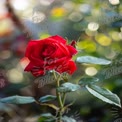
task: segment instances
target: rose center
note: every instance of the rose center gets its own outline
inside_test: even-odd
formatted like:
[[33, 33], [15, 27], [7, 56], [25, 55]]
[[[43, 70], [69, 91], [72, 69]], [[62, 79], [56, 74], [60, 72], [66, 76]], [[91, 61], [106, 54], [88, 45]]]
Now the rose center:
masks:
[[55, 50], [55, 48], [49, 45], [47, 45], [43, 48], [43, 52], [42, 55], [45, 56], [49, 56], [53, 54]]

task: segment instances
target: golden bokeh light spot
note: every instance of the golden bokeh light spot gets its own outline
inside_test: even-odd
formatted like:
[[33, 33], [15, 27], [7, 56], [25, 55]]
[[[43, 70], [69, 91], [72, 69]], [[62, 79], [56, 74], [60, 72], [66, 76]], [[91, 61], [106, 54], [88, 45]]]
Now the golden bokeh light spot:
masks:
[[95, 37], [95, 38], [98, 43], [103, 46], [109, 46], [112, 42], [112, 40], [110, 38], [103, 34], [100, 34]]
[[96, 50], [96, 43], [91, 40], [82, 40], [84, 41], [77, 42], [77, 48], [80, 49], [85, 50], [87, 52], [95, 52]]
[[56, 17], [60, 17], [65, 15], [66, 11], [65, 9], [60, 7], [61, 8], [56, 7], [54, 8], [53, 8], [51, 12], [52, 16]]

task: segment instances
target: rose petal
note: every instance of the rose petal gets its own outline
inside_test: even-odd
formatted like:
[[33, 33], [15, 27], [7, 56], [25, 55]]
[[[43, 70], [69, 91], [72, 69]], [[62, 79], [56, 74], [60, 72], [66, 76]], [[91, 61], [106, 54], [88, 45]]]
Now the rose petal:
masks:
[[75, 47], [76, 43], [77, 42], [73, 40], [70, 45], [74, 47]]
[[69, 72], [67, 73], [72, 74], [76, 71], [77, 68], [75, 62], [71, 60], [71, 62], [70, 60], [68, 65], [69, 69]]
[[60, 42], [64, 44], [66, 44], [66, 40], [61, 37], [62, 36], [54, 35], [56, 36], [52, 36], [47, 39], [51, 40], [49, 39], [53, 40], [57, 40], [59, 44], [59, 42]]
[[33, 67], [33, 64], [31, 62], [25, 67], [24, 71], [31, 71]]
[[37, 70], [32, 69], [34, 70], [31, 70], [31, 73], [36, 77], [42, 75], [44, 75], [45, 74], [43, 69], [42, 71], [41, 69], [36, 71]]
[[31, 49], [34, 49], [34, 46], [36, 50], [37, 41], [29, 41], [28, 45], [26, 49], [25, 57], [30, 57], [31, 53], [32, 55], [33, 50]]
[[66, 45], [56, 43], [58, 44], [55, 45], [59, 48], [55, 51], [54, 55], [56, 58], [69, 57], [70, 57], [70, 54], [68, 48], [67, 49]]
[[24, 70], [30, 62], [30, 60], [26, 57], [25, 57], [20, 60], [20, 64]]
[[77, 50], [73, 47], [71, 45], [67, 45], [67, 47], [71, 55], [71, 56], [76, 54], [77, 52]]

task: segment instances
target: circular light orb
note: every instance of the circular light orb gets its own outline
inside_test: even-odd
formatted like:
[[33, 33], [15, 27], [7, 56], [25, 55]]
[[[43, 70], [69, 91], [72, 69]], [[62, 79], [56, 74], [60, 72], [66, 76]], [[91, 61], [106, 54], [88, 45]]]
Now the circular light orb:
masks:
[[119, 32], [113, 31], [111, 33], [110, 31], [111, 38], [112, 36], [113, 41], [120, 41], [120, 39]]
[[11, 57], [11, 52], [9, 50], [5, 50], [1, 52], [0, 53], [2, 59], [7, 59]]
[[14, 68], [14, 69], [9, 70], [7, 73], [8, 78], [11, 83], [18, 83], [22, 82], [23, 78], [23, 76], [22, 72], [21, 72]]
[[85, 32], [88, 36], [94, 36], [99, 32], [95, 31], [92, 31], [88, 29], [86, 29]]
[[85, 73], [90, 76], [93, 76], [97, 74], [97, 69], [93, 67], [88, 67], [87, 69], [86, 67]]
[[110, 4], [115, 5], [117, 5], [121, 2], [118, 0], [109, 0]]
[[53, 1], [54, 3], [54, 0], [40, 0], [40, 4], [45, 6], [49, 6]]
[[122, 32], [119, 33], [119, 37], [122, 41]]
[[120, 29], [121, 33], [122, 31], [122, 26]]
[[74, 3], [70, 1], [66, 1], [66, 3], [65, 1], [62, 7], [68, 10], [69, 11], [73, 10], [73, 9], [75, 5]]
[[79, 21], [83, 18], [81, 14], [82, 13], [74, 12], [69, 15], [69, 19], [74, 22], [78, 22]]
[[3, 36], [5, 34], [9, 34], [12, 30], [13, 32], [14, 26], [13, 28], [13, 24], [10, 19], [4, 19], [0, 21], [0, 36]]
[[27, 8], [29, 5], [29, 0], [20, 0], [22, 1], [18, 0], [13, 0], [11, 1], [13, 6], [16, 10], [23, 10], [27, 9]]
[[5, 3], [6, 3], [5, 0], [1, 0], [0, 3], [0, 19], [4, 17], [2, 16], [6, 16], [4, 15], [8, 13], [8, 12], [6, 8]]
[[90, 22], [88, 25], [88, 29], [92, 31], [94, 31], [98, 30], [99, 26], [99, 24], [95, 22]]
[[91, 5], [87, 4], [84, 4], [80, 5], [80, 6], [79, 10], [83, 13], [87, 14], [88, 13], [91, 11]]
[[39, 23], [43, 21], [46, 17], [44, 13], [40, 12], [35, 12], [32, 17], [33, 18], [31, 18], [34, 23]]

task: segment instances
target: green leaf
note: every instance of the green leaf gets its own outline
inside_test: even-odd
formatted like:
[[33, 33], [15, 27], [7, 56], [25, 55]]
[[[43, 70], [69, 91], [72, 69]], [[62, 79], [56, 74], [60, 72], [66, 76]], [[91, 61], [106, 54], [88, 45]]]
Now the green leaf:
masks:
[[0, 102], [0, 111], [13, 111], [11, 109], [13, 108], [11, 108], [5, 104]]
[[33, 97], [29, 97], [21, 96], [15, 95], [17, 96], [13, 96], [0, 99], [0, 102], [4, 103], [17, 104], [25, 104], [35, 102], [35, 99]]
[[120, 100], [118, 96], [107, 89], [99, 87], [95, 85], [86, 85], [87, 90], [93, 95], [98, 98], [105, 102], [116, 105], [117, 106], [121, 107], [121, 105]]
[[62, 120], [65, 122], [75, 122], [77, 121], [73, 119], [73, 118], [65, 116], [63, 116]]
[[38, 100], [43, 103], [45, 102], [48, 102], [56, 99], [56, 96], [51, 95], [47, 95], [42, 97]]
[[100, 81], [99, 80], [99, 79], [95, 77], [84, 77], [80, 79], [79, 84], [80, 85], [84, 85], [82, 86], [92, 84]]
[[104, 59], [91, 56], [83, 56], [79, 57], [75, 60], [79, 63], [85, 63], [96, 64], [103, 65], [107, 65], [111, 63], [111, 61]]
[[61, 92], [72, 92], [80, 89], [80, 86], [76, 84], [70, 83], [65, 83], [61, 85], [62, 86], [58, 88], [58, 91]]
[[41, 114], [41, 116], [38, 121], [39, 122], [55, 122], [56, 120], [55, 116], [54, 116], [50, 113], [43, 113], [45, 114]]
[[42, 116], [40, 117], [44, 117], [49, 118], [54, 116], [50, 113], [45, 113], [40, 115]]

